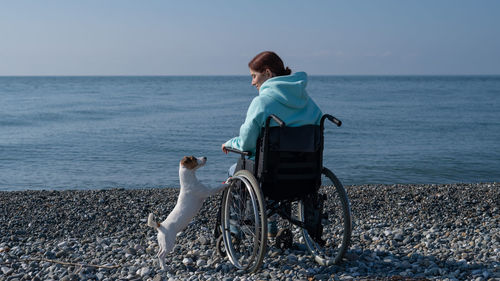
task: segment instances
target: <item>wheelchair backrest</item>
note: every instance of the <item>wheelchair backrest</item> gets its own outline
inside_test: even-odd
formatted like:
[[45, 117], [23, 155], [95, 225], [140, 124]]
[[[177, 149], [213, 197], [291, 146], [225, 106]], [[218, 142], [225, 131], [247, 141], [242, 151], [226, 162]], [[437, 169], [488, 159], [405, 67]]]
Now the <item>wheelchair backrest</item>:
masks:
[[322, 156], [323, 146], [323, 134], [321, 126], [317, 125], [305, 125], [298, 127], [271, 127], [262, 129], [261, 137], [258, 141], [255, 162], [255, 174], [261, 185], [264, 195], [274, 200], [300, 198], [310, 193], [316, 192], [321, 184]]

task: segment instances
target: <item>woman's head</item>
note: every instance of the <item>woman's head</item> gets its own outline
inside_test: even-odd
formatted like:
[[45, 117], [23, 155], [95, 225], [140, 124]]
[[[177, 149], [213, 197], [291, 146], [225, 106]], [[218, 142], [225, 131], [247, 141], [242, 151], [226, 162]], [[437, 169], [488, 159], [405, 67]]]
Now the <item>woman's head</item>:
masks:
[[287, 75], [291, 74], [291, 70], [287, 67], [285, 69], [283, 62], [279, 56], [275, 53], [270, 51], [264, 51], [255, 56], [249, 63], [250, 72], [252, 76], [252, 85], [256, 86], [258, 90], [262, 84], [268, 79], [276, 76], [280, 76]]

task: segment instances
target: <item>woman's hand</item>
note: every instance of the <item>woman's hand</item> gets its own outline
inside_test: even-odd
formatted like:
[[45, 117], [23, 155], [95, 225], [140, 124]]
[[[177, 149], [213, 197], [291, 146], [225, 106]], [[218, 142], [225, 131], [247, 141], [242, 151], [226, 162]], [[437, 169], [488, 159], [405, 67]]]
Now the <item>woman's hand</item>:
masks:
[[226, 154], [228, 154], [228, 151], [225, 146], [225, 143], [221, 145], [223, 146], [221, 147], [222, 151]]

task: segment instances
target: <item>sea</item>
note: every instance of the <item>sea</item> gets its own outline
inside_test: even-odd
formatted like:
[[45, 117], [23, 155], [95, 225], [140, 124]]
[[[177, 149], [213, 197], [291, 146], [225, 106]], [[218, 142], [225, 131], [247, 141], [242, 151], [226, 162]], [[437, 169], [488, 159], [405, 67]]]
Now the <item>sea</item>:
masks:
[[[238, 134], [249, 104], [257, 94], [249, 76], [180, 76], [64, 77], [0, 77], [0, 190], [68, 190], [126, 188], [179, 188], [178, 167], [180, 159], [187, 155], [204, 156], [208, 158], [207, 164], [197, 172], [198, 178], [207, 185], [216, 186], [227, 178], [227, 170], [237, 160], [238, 155], [221, 153], [221, 144]], [[313, 76], [309, 77], [307, 91], [324, 112], [332, 115], [344, 122], [340, 128], [328, 123], [325, 129], [324, 166], [332, 170], [345, 185], [378, 184], [430, 184], [496, 182], [500, 181], [500, 76]]]

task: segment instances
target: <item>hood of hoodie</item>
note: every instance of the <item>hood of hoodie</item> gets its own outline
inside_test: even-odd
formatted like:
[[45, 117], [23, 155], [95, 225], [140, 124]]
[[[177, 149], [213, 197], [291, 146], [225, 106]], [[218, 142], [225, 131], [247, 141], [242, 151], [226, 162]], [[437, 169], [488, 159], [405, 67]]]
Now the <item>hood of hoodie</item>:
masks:
[[307, 105], [309, 98], [305, 89], [307, 84], [307, 74], [304, 72], [297, 72], [290, 75], [274, 77], [267, 80], [261, 85], [259, 92], [259, 96], [267, 96], [274, 99], [284, 105], [291, 108], [302, 108]]

